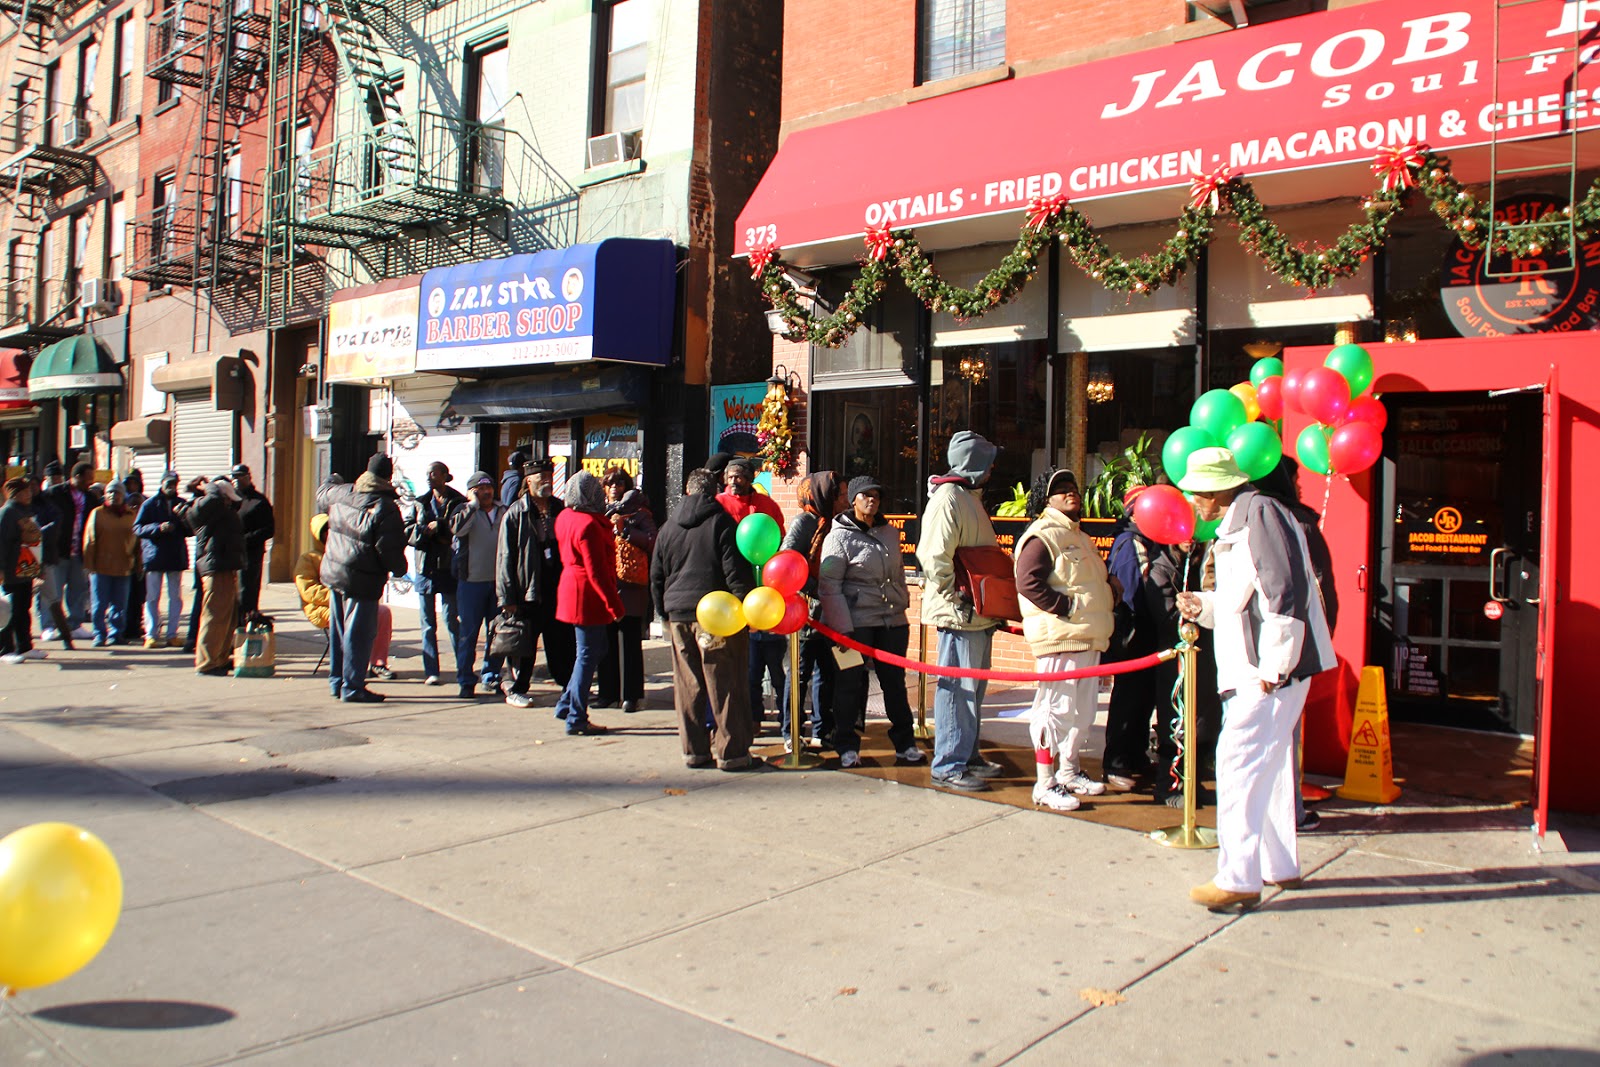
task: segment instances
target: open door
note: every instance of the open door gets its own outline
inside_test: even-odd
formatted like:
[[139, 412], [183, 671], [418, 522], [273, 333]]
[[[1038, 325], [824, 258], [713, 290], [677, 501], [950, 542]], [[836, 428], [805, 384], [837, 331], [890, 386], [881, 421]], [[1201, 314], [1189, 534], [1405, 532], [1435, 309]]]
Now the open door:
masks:
[[1554, 685], [1555, 618], [1559, 593], [1557, 556], [1560, 531], [1556, 503], [1560, 496], [1564, 466], [1561, 444], [1561, 399], [1558, 381], [1558, 367], [1551, 364], [1543, 402], [1543, 482], [1540, 555], [1542, 562], [1539, 587], [1539, 617], [1536, 665], [1539, 689], [1538, 723], [1535, 735], [1535, 787], [1534, 834], [1541, 841], [1548, 828], [1552, 717]]

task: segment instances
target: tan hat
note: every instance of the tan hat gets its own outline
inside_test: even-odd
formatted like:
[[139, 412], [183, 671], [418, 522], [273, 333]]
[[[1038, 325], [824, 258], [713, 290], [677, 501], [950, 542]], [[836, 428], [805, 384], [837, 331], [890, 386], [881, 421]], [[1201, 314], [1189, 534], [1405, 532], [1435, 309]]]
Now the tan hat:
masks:
[[1194, 450], [1188, 458], [1187, 471], [1178, 484], [1178, 488], [1186, 492], [1220, 492], [1248, 483], [1249, 479], [1239, 468], [1231, 451], [1221, 447], [1209, 447]]

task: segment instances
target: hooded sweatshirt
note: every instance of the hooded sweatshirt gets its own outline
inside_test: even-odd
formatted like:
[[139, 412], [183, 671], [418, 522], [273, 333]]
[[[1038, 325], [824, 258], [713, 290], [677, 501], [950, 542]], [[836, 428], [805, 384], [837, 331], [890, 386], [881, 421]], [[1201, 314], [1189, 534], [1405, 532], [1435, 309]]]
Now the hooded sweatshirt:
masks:
[[957, 591], [955, 581], [955, 553], [958, 548], [997, 546], [998, 540], [975, 483], [992, 468], [998, 449], [984, 438], [967, 430], [954, 435], [947, 451], [951, 473], [930, 479], [930, 498], [921, 523], [917, 557], [925, 578], [922, 600], [922, 620], [925, 624], [948, 630], [969, 631], [991, 629], [999, 622], [976, 614]]
[[729, 591], [741, 599], [754, 588], [754, 570], [737, 549], [734, 520], [714, 497], [699, 495], [685, 495], [671, 519], [660, 530], [651, 567], [651, 591], [656, 613], [672, 622], [693, 622], [700, 599], [707, 593], [718, 590]]

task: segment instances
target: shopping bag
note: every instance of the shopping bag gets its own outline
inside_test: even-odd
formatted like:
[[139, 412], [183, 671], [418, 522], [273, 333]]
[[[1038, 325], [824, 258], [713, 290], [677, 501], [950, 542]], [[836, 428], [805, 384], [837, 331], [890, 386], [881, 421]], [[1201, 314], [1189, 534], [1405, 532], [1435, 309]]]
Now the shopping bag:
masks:
[[234, 646], [234, 676], [238, 678], [253, 678], [272, 677], [275, 672], [275, 634], [269, 624], [265, 626], [254, 622], [236, 630]]
[[530, 621], [519, 615], [508, 616], [502, 614], [492, 619], [489, 624], [488, 652], [491, 657], [503, 657], [507, 659], [527, 658], [533, 656], [535, 649], [535, 638]]

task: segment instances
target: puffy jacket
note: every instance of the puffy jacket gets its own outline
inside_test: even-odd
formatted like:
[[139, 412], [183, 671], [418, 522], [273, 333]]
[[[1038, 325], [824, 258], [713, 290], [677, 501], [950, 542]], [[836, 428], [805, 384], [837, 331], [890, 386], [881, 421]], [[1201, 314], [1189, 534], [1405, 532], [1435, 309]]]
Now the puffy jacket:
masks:
[[[42, 495], [59, 519], [55, 528], [58, 555], [57, 561], [70, 559], [77, 518], [77, 506], [70, 483], [63, 483], [43, 491]], [[84, 509], [85, 525], [87, 521], [87, 513], [95, 507], [93, 495], [85, 493]]]
[[899, 531], [881, 516], [875, 516], [872, 527], [865, 526], [852, 512], [835, 518], [823, 546], [818, 584], [823, 620], [831, 629], [848, 633], [858, 628], [907, 625], [906, 610], [909, 604]]
[[658, 615], [673, 622], [694, 622], [698, 603], [707, 592], [727, 590], [742, 600], [754, 587], [754, 569], [737, 549], [734, 520], [716, 499], [701, 495], [684, 496], [670, 520], [660, 529], [651, 566], [651, 595]]
[[[147, 498], [138, 511], [135, 521], [134, 532], [140, 540], [143, 566], [146, 572], [170, 572], [187, 570], [189, 563], [185, 524], [178, 512], [179, 497], [158, 493]], [[161, 528], [165, 523], [172, 527], [164, 533]]]
[[85, 525], [83, 560], [87, 572], [113, 577], [127, 577], [133, 572], [137, 547], [137, 539], [134, 532], [134, 513], [125, 508], [119, 513], [102, 504], [91, 512]]
[[315, 551], [308, 551], [301, 556], [296, 565], [294, 579], [301, 600], [302, 610], [308, 620], [317, 628], [323, 630], [328, 629], [330, 621], [330, 590], [321, 581], [320, 574], [324, 553]]
[[557, 592], [556, 617], [560, 622], [584, 626], [608, 625], [624, 614], [616, 574], [615, 541], [609, 521], [602, 516], [568, 507], [556, 517], [556, 533], [563, 564]]
[[241, 497], [239, 511], [244, 533], [244, 548], [247, 555], [252, 557], [264, 554], [267, 542], [275, 536], [275, 520], [272, 505], [264, 495], [252, 488], [248, 490], [238, 490]]
[[956, 590], [954, 564], [955, 550], [964, 547], [996, 546], [998, 542], [992, 523], [982, 504], [980, 493], [961, 480], [937, 479], [922, 519], [917, 554], [925, 579], [922, 595], [922, 620], [925, 624], [948, 630], [971, 631], [989, 629], [998, 625], [998, 621], [974, 613], [971, 606]]
[[[1071, 652], [1106, 651], [1114, 627], [1113, 598], [1105, 566], [1093, 542], [1078, 523], [1054, 508], [1047, 508], [1016, 541], [1017, 576], [1024, 634], [1035, 657]], [[1042, 595], [1043, 606], [1024, 593], [1024, 586], [1042, 586], [1055, 596]], [[1042, 570], [1023, 572], [1036, 559]], [[1027, 550], [1036, 543], [1046, 549], [1043, 553]]]
[[237, 572], [242, 569], [244, 559], [242, 522], [233, 504], [223, 496], [219, 488], [211, 487], [202, 495], [189, 501], [179, 501], [174, 507], [195, 535], [195, 570], [198, 575], [205, 576], [221, 573]]
[[391, 482], [365, 471], [353, 485], [324, 484], [317, 493], [318, 508], [329, 516], [321, 574], [324, 585], [356, 600], [378, 601], [391, 574], [404, 574], [407, 569], [405, 527]]
[[[443, 503], [439, 501], [432, 490], [416, 500], [406, 524], [407, 543], [418, 551], [417, 567], [413, 577], [413, 587], [419, 594], [428, 595], [435, 593], [448, 595], [456, 592], [458, 580], [455, 567], [455, 555], [449, 517], [455, 509], [466, 504], [466, 497], [445, 485], [442, 489]], [[435, 521], [438, 527], [430, 533], [427, 526]]]

